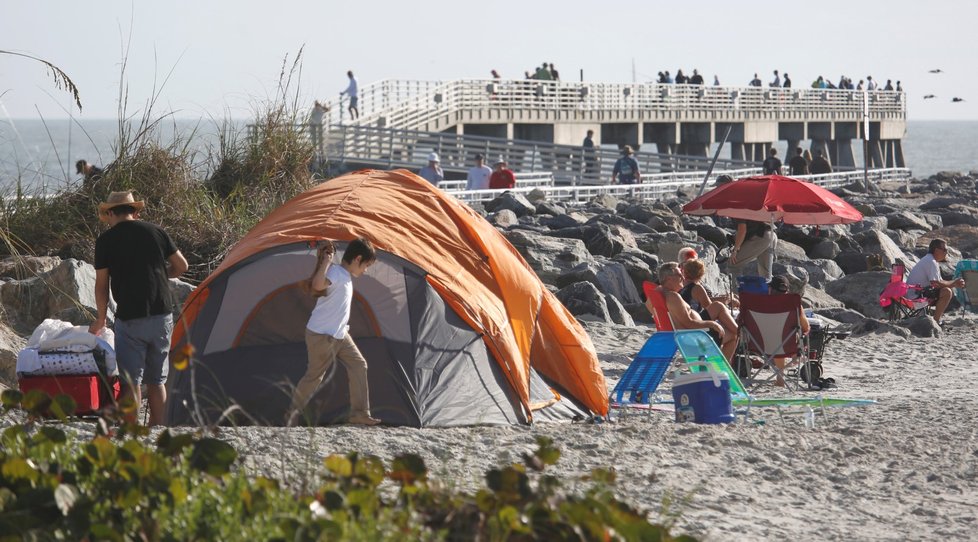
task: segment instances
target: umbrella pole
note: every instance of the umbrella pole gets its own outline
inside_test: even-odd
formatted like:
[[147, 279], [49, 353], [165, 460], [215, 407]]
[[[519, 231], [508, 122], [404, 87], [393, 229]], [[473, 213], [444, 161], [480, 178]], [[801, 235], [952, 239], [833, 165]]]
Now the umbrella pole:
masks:
[[699, 189], [697, 196], [698, 197], [703, 194], [707, 182], [712, 172], [721, 150], [723, 146], [726, 142], [732, 129], [732, 124], [728, 124], [727, 129], [716, 151], [707, 171], [703, 181]]

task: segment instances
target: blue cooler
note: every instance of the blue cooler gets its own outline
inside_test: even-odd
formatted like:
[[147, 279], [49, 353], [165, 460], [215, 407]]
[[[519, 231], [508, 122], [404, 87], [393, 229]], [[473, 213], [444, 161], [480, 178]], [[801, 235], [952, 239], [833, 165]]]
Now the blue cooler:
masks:
[[676, 421], [708, 424], [731, 423], [735, 421], [731, 399], [729, 377], [725, 374], [710, 370], [710, 371], [677, 375], [674, 380], [672, 393], [675, 404]]
[[740, 293], [764, 294], [765, 295], [769, 293], [768, 284], [764, 277], [758, 276], [741, 276], [737, 278], [738, 284], [738, 289]]

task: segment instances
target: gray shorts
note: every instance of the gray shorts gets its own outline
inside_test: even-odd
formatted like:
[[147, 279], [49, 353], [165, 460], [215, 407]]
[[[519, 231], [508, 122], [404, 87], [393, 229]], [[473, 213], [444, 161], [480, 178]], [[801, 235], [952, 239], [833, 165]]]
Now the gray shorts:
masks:
[[168, 358], [173, 322], [171, 313], [127, 320], [115, 320], [115, 350], [121, 378], [136, 385], [142, 382], [148, 384], [165, 384], [168, 373]]

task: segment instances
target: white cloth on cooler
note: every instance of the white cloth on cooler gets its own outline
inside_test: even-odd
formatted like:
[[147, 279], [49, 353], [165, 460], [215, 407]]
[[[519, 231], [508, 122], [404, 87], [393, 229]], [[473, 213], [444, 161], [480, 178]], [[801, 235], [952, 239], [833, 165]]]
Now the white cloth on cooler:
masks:
[[119, 373], [114, 349], [114, 332], [106, 327], [96, 336], [88, 332], [87, 328], [55, 319], [45, 319], [35, 330], [28, 341], [27, 347], [18, 353], [16, 368], [18, 374], [52, 375], [67, 374], [87, 374], [99, 372], [93, 352], [98, 349], [104, 351], [106, 374], [113, 377]]

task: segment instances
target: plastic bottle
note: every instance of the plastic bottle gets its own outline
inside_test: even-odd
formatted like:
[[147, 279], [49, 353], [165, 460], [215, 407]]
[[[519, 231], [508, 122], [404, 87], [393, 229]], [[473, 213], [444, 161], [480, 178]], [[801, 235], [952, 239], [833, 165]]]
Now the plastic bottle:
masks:
[[813, 409], [809, 406], [807, 406], [804, 415], [804, 424], [806, 428], [810, 429], [814, 429], [815, 425], [815, 413]]

